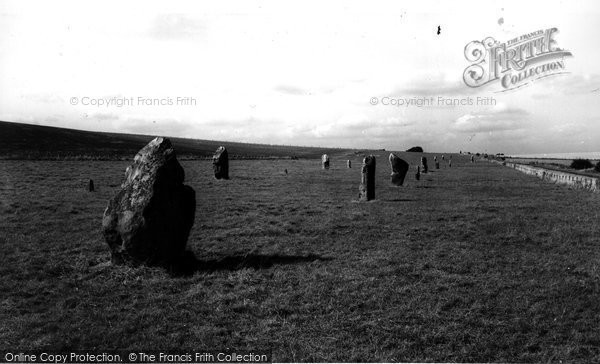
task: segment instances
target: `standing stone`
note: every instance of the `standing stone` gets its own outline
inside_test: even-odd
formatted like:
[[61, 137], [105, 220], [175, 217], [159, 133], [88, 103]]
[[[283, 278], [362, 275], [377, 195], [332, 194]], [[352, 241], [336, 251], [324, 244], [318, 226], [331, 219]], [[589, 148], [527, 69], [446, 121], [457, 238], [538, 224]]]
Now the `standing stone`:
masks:
[[361, 173], [361, 183], [359, 187], [359, 201], [369, 201], [375, 199], [375, 181], [376, 161], [375, 156], [371, 155], [365, 157], [363, 161]]
[[448, 164], [449, 167], [452, 167], [452, 159], [449, 159]]
[[409, 164], [405, 161], [394, 154], [390, 152], [389, 159], [391, 170], [391, 183], [397, 186], [402, 186], [407, 173], [409, 168]]
[[428, 173], [428, 171], [427, 158], [423, 156], [422, 158], [421, 156], [421, 172], [424, 173]]
[[420, 166], [417, 166], [417, 171], [415, 175], [416, 180], [420, 180], [420, 174], [421, 176], [420, 170]]
[[443, 155], [441, 156], [442, 160], [445, 160], [445, 156]]
[[330, 162], [329, 160], [329, 156], [327, 154], [323, 154], [322, 157], [322, 168], [325, 169], [329, 169]]
[[435, 165], [436, 169], [437, 169], [441, 168], [438, 166], [440, 165], [438, 161], [435, 161]]
[[347, 168], [351, 168], [351, 160], [347, 160]]
[[89, 182], [88, 187], [88, 191], [90, 192], [94, 192], [95, 188], [94, 187], [94, 183], [92, 179], [90, 179]]
[[286, 175], [288, 174], [288, 170], [286, 168], [285, 171], [284, 171]]
[[474, 163], [474, 157], [475, 156], [471, 155], [471, 163]]
[[113, 263], [120, 264], [128, 264], [169, 265], [177, 262], [185, 250], [188, 237], [194, 221], [196, 203], [194, 189], [183, 184], [185, 173], [176, 158], [175, 152], [169, 140], [158, 136], [138, 152], [134, 159], [133, 164], [126, 169], [124, 181], [119, 192], [110, 200], [103, 216], [102, 226], [104, 238], [110, 249]]
[[229, 179], [229, 167], [228, 152], [224, 146], [220, 146], [216, 151], [213, 157], [213, 167], [214, 175], [216, 179]]

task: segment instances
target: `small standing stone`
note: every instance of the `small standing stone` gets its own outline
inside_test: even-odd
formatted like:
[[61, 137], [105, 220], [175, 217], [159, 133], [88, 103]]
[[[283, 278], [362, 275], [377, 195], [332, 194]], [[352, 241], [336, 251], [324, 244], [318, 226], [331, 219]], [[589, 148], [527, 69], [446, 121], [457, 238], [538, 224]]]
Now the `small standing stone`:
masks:
[[420, 166], [418, 166], [416, 167], [417, 171], [415, 175], [416, 180], [420, 180], [420, 174], [421, 176], [420, 170]]
[[365, 157], [363, 161], [361, 173], [361, 183], [359, 187], [359, 201], [369, 201], [375, 199], [375, 181], [376, 161], [375, 156], [371, 155]]
[[391, 170], [391, 183], [397, 186], [402, 186], [404, 180], [409, 168], [409, 164], [394, 154], [390, 152], [389, 159]]
[[229, 169], [228, 152], [224, 146], [220, 146], [216, 151], [213, 157], [213, 167], [214, 175], [216, 179], [229, 179]]
[[424, 173], [428, 173], [428, 171], [427, 158], [423, 156], [422, 158], [421, 156], [421, 172]]
[[288, 174], [288, 170], [286, 168], [285, 170], [285, 174], [287, 175]]
[[475, 156], [471, 155], [471, 163], [474, 163], [474, 157]]
[[329, 156], [327, 154], [323, 154], [322, 157], [322, 168], [325, 169], [329, 169], [330, 163]]
[[445, 160], [445, 156], [443, 155], [441, 156], [442, 160]]
[[351, 168], [351, 160], [347, 160], [347, 168]]
[[453, 160], [449, 159], [448, 164], [449, 167], [452, 167], [452, 161]]
[[90, 179], [89, 182], [88, 187], [88, 191], [90, 192], [94, 192], [95, 188], [94, 187], [94, 183], [92, 179]]

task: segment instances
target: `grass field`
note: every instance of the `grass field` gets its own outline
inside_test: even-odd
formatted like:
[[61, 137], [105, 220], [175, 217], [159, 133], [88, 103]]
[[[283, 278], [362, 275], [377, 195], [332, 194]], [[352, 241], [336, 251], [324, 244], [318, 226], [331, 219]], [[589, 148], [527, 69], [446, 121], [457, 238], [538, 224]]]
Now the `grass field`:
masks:
[[[454, 155], [452, 168], [443, 167], [414, 180], [414, 169], [420, 154], [399, 154], [412, 164], [404, 187], [391, 187], [386, 152], [378, 153], [376, 201], [356, 204], [360, 177], [359, 158], [352, 155], [353, 169], [345, 169], [346, 154], [333, 155], [331, 170], [320, 170], [320, 160], [231, 161], [231, 181], [214, 181], [209, 161], [183, 161], [187, 183], [197, 191], [196, 219], [188, 245], [199, 261], [197, 270], [175, 275], [159, 268], [111, 266], [108, 249], [101, 236], [101, 216], [109, 198], [115, 194], [129, 162], [88, 161], [0, 161], [0, 346], [7, 349], [164, 349], [215, 350], [227, 348], [242, 350], [271, 349], [275, 361], [600, 362], [600, 195], [547, 183], [493, 163], [469, 163], [467, 156]], [[88, 178], [94, 179], [97, 192], [86, 192]]]

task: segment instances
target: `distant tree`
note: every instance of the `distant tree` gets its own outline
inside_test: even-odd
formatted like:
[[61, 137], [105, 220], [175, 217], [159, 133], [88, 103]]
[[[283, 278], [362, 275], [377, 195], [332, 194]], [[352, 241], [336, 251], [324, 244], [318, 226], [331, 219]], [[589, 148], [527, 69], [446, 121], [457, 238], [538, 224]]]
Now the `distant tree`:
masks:
[[584, 169], [588, 169], [594, 167], [590, 160], [586, 159], [574, 159], [571, 164], [570, 167], [570, 168], [579, 170]]
[[417, 152], [421, 153], [423, 152], [423, 148], [419, 146], [414, 146], [416, 147], [412, 147], [405, 151], [408, 152]]

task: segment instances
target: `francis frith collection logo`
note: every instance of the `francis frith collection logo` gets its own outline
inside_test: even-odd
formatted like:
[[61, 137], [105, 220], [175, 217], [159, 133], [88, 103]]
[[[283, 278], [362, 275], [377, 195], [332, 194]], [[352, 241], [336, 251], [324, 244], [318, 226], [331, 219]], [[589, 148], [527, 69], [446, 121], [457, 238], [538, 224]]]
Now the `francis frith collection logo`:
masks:
[[480, 87], [495, 82], [499, 82], [504, 92], [524, 86], [534, 80], [566, 72], [564, 59], [573, 55], [569, 51], [559, 48], [554, 37], [558, 31], [556, 27], [521, 35], [503, 43], [489, 37], [481, 41], [473, 41], [467, 44], [464, 51], [465, 57], [471, 64], [464, 70], [463, 78], [466, 85], [473, 88]]

